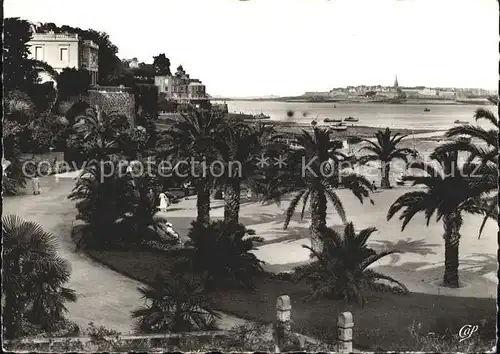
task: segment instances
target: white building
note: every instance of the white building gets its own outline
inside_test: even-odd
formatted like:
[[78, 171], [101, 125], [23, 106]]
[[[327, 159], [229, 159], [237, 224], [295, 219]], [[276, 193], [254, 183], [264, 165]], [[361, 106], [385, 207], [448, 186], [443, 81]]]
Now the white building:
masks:
[[[47, 33], [39, 33], [33, 32], [31, 40], [27, 43], [30, 53], [29, 57], [33, 59], [39, 60], [47, 63], [59, 73], [65, 68], [83, 69], [88, 71], [90, 76], [92, 85], [97, 84], [98, 78], [98, 54], [99, 46], [90, 40], [84, 40], [76, 34], [64, 33], [65, 34]], [[42, 81], [50, 80], [46, 74], [41, 74]], [[36, 31], [34, 26], [32, 30]]]

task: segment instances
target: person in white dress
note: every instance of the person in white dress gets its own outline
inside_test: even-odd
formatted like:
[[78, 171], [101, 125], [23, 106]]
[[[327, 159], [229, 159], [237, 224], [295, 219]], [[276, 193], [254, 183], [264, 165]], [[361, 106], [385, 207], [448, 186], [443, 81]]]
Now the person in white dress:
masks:
[[160, 199], [160, 203], [159, 207], [158, 207], [160, 211], [165, 212], [166, 212], [169, 202], [168, 198], [165, 193], [160, 193], [159, 197]]
[[33, 195], [39, 195], [40, 193], [40, 183], [39, 179], [37, 175], [35, 175], [32, 179], [32, 183]]

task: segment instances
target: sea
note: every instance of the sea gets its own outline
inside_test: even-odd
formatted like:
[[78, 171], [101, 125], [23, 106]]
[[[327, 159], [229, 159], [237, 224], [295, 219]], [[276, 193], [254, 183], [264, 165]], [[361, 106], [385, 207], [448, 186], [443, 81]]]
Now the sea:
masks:
[[[496, 113], [496, 107], [492, 106], [441, 104], [393, 104], [371, 103], [322, 103], [300, 102], [286, 102], [249, 100], [245, 101], [236, 100], [227, 102], [229, 112], [251, 114], [258, 114], [263, 113], [270, 116], [272, 120], [288, 120], [292, 122], [309, 123], [313, 120], [317, 120], [318, 125], [327, 124], [322, 121], [326, 118], [333, 118], [338, 119], [352, 116], [360, 119], [355, 125], [385, 128], [386, 127], [404, 129], [446, 130], [456, 125], [454, 120], [458, 120], [475, 124], [474, 113], [480, 107], [489, 109]], [[481, 122], [477, 125], [488, 127], [490, 123]], [[290, 111], [295, 113], [289, 118], [286, 113]], [[427, 107], [430, 111], [424, 112]]]

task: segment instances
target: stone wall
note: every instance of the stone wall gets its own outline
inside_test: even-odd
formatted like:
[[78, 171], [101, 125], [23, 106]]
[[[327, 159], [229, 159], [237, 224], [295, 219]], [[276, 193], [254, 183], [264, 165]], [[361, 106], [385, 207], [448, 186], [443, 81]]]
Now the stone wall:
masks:
[[104, 112], [109, 113], [114, 111], [118, 113], [126, 116], [129, 120], [131, 127], [135, 127], [136, 125], [135, 97], [130, 88], [124, 87], [110, 87], [96, 86], [88, 91], [88, 103], [92, 106], [98, 105], [102, 108]]
[[23, 339], [8, 341], [4, 344], [5, 348], [10, 351], [37, 352], [128, 352], [156, 352], [177, 351], [196, 348], [204, 344], [209, 345], [219, 339], [223, 339], [228, 337], [228, 331], [207, 331], [205, 332], [192, 332], [175, 334], [174, 333], [128, 336], [105, 336], [100, 338], [86, 337], [44, 338]]

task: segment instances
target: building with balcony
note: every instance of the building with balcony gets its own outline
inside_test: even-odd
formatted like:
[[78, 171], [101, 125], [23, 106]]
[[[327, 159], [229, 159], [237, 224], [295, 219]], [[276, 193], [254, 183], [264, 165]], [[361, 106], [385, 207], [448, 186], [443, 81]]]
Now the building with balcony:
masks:
[[[42, 61], [48, 64], [58, 72], [60, 72], [65, 68], [83, 69], [88, 71], [90, 76], [92, 85], [97, 84], [98, 78], [98, 56], [99, 46], [92, 41], [88, 40], [84, 40], [76, 34], [64, 33], [65, 34], [53, 33], [37, 33], [34, 27], [32, 37], [28, 43], [30, 54], [30, 58]], [[42, 73], [42, 81], [50, 80], [46, 74]]]
[[180, 65], [175, 75], [167, 76], [155, 76], [155, 84], [158, 88], [158, 93], [163, 95], [166, 100], [173, 101], [179, 103], [183, 103], [200, 104], [208, 101], [208, 97], [206, 93], [206, 89], [200, 80], [190, 78]]

